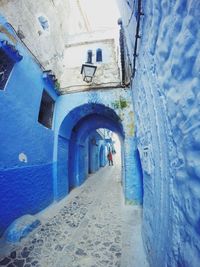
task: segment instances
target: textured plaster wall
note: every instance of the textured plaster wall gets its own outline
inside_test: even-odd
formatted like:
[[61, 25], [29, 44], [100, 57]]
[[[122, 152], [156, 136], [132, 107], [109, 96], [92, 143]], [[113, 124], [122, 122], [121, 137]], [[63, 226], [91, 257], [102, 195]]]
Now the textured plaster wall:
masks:
[[51, 86], [42, 80], [42, 72], [29, 53], [25, 50], [16, 37], [6, 24], [6, 21], [0, 16], [0, 23], [1, 29], [4, 29], [4, 33], [0, 33], [0, 40], [7, 40], [13, 44], [24, 58], [15, 64], [4, 90], [0, 90], [0, 107], [1, 111], [0, 120], [0, 137], [1, 141], [0, 156], [0, 197], [1, 201], [0, 210], [0, 235], [13, 220], [27, 213], [33, 214], [43, 209], [53, 201], [53, 177], [52, 173], [53, 163], [53, 148], [54, 134], [52, 130], [46, 128], [38, 122], [38, 117], [43, 88], [56, 100], [57, 97]]
[[200, 127], [199, 122], [200, 104], [200, 75], [199, 63], [200, 55], [200, 21], [199, 16], [200, 2], [196, 0], [180, 0], [174, 1], [164, 0], [142, 1], [144, 16], [142, 20], [141, 40], [136, 68], [137, 72], [132, 87], [135, 114], [136, 134], [142, 163], [144, 178], [143, 235], [145, 247], [152, 267], [174, 267], [178, 266], [185, 267], [198, 267], [200, 260], [200, 183]]
[[[83, 82], [80, 73], [80, 69], [85, 60], [80, 62], [77, 69], [70, 67], [69, 69], [67, 65], [70, 60], [68, 56], [72, 51], [66, 49], [68, 46], [82, 42], [82, 43], [92, 41], [90, 42], [115, 38], [118, 43], [117, 21], [116, 24], [116, 28], [109, 28], [109, 25], [102, 30], [94, 31], [93, 27], [96, 25], [93, 21], [92, 17], [88, 18], [85, 12], [84, 4], [74, 0], [39, 0], [35, 1], [27, 0], [15, 0], [11, 1], [7, 0], [0, 0], [0, 11], [4, 16], [8, 22], [12, 24], [16, 31], [19, 31], [25, 43], [38, 59], [46, 70], [53, 70], [62, 88], [80, 84], [87, 86]], [[104, 79], [106, 83], [109, 81], [111, 85], [115, 85], [119, 83], [119, 72], [116, 62], [109, 61], [110, 65], [104, 65], [105, 73], [103, 73]], [[99, 74], [96, 83], [102, 82], [102, 79], [98, 80], [102, 76], [103, 68], [99, 67]], [[115, 52], [116, 47], [112, 47], [115, 59], [117, 58], [116, 51]], [[81, 48], [75, 52], [74, 57], [80, 50], [84, 53]], [[91, 14], [91, 5], [89, 11]]]
[[[74, 91], [86, 90], [90, 89], [91, 85], [84, 82], [81, 72], [81, 68], [82, 64], [86, 63], [87, 59], [87, 54], [88, 50], [92, 50], [92, 62], [97, 68], [92, 84], [93, 87], [98, 86], [118, 86], [120, 83], [120, 74], [117, 57], [116, 44], [114, 39], [104, 39], [95, 41], [79, 43], [67, 46], [65, 51], [65, 55], [64, 59], [65, 69], [61, 78], [61, 88], [60, 92], [63, 94], [67, 92]], [[102, 62], [96, 62], [96, 52], [98, 48], [102, 49]]]
[[[63, 62], [65, 43], [64, 39], [66, 39], [65, 35], [68, 31], [69, 25], [68, 21], [70, 9], [69, 5], [69, 1], [51, 0], [39, 0], [35, 1], [27, 0], [15, 0], [11, 1], [5, 0], [0, 0], [0, 12], [2, 13], [9, 23], [11, 23], [16, 30], [20, 29], [23, 33], [25, 37], [23, 40], [39, 60], [46, 69], [52, 69], [56, 74], [59, 79], [63, 69]], [[44, 29], [41, 25], [38, 19], [41, 15], [43, 17], [47, 20], [48, 28]]]

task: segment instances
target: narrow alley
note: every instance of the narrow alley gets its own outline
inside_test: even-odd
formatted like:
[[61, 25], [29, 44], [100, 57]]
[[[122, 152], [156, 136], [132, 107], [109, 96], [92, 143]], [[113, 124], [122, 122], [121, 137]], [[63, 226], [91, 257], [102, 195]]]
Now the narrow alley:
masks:
[[[83, 185], [73, 190], [68, 197], [37, 215], [42, 223], [32, 234], [22, 242], [22, 247], [11, 251], [7, 257], [0, 258], [0, 266], [15, 267], [13, 266], [24, 267], [36, 266], [47, 267], [104, 267], [119, 266], [124, 267], [141, 266], [146, 267], [147, 265], [143, 248], [140, 229], [141, 219], [141, 212], [140, 208], [131, 206], [124, 206], [121, 183], [121, 172], [119, 159], [116, 154], [114, 161], [114, 166], [107, 166], [100, 169], [96, 174], [91, 174]], [[133, 235], [130, 237], [130, 229]]]
[[0, 267], [196, 267], [200, 267], [200, 68], [200, 0], [9, 0], [0, 0], [0, 186]]

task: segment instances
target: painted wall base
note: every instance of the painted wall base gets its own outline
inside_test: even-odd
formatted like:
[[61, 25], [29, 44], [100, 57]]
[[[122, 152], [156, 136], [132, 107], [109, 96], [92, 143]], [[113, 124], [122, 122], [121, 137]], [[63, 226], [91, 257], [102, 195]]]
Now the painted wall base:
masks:
[[1, 205], [0, 206], [0, 218], [2, 218], [0, 221], [0, 236], [6, 228], [16, 219], [26, 214], [34, 214], [44, 209], [53, 202], [53, 185], [52, 168], [52, 164], [47, 164], [45, 165], [24, 167], [4, 170], [0, 170], [0, 179], [1, 183], [0, 192]]

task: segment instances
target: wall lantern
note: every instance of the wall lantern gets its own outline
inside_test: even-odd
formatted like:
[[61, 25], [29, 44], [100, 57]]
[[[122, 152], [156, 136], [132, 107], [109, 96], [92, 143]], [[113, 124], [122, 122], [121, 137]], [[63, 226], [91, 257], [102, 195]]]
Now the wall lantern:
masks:
[[88, 83], [92, 82], [92, 80], [96, 71], [97, 68], [98, 67], [91, 64], [82, 64], [81, 73], [83, 76], [83, 81], [87, 82]]

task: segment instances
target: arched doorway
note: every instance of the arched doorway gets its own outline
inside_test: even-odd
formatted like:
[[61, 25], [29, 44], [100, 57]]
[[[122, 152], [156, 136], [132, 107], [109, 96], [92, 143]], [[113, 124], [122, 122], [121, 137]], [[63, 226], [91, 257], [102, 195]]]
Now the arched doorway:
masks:
[[[87, 176], [88, 172], [88, 161], [89, 159], [90, 171], [92, 173], [96, 172], [100, 166], [99, 157], [99, 148], [97, 142], [100, 138], [96, 132], [95, 134], [95, 130], [99, 128], [105, 128], [114, 131], [121, 136], [122, 140], [123, 139], [121, 131], [118, 125], [113, 120], [106, 116], [99, 114], [93, 113], [82, 118], [78, 122], [73, 129], [70, 138], [69, 143], [69, 147], [73, 149], [69, 151], [71, 159], [68, 163], [70, 187], [70, 189], [77, 186], [81, 185], [85, 180]], [[88, 156], [88, 145], [90, 151]]]
[[56, 193], [57, 194], [56, 199], [61, 199], [68, 193], [71, 188], [78, 186], [86, 179], [88, 172], [94, 172], [99, 168], [92, 163], [91, 156], [96, 149], [94, 144], [92, 144], [92, 133], [99, 128], [106, 128], [115, 132], [120, 135], [120, 136], [123, 141], [124, 135], [123, 128], [119, 118], [113, 110], [103, 105], [90, 103], [77, 107], [67, 114], [62, 123], [59, 130], [58, 138], [57, 161], [57, 180], [56, 184], [57, 188]]
[[114, 132], [118, 135], [121, 143], [122, 150], [122, 162], [124, 167], [122, 171], [122, 182], [125, 198], [129, 200], [134, 198], [135, 203], [140, 202], [140, 189], [138, 186], [140, 177], [136, 171], [137, 165], [135, 157], [135, 138], [128, 136], [124, 130], [121, 120], [114, 110], [102, 104], [89, 103], [77, 107], [70, 111], [63, 120], [60, 126], [58, 134], [57, 159], [57, 171], [54, 178], [56, 182], [54, 183], [56, 188], [55, 193], [55, 199], [58, 200], [66, 196], [71, 189], [82, 184], [87, 177], [88, 173], [97, 171], [100, 166], [103, 165], [103, 151], [95, 146], [95, 138], [99, 138], [93, 136], [96, 130], [100, 128], [104, 128]]

